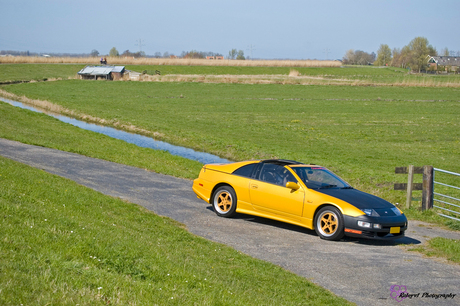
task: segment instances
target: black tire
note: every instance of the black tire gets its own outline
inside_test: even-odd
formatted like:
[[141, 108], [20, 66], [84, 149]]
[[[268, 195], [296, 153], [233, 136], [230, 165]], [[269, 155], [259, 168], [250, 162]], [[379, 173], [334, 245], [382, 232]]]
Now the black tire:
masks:
[[225, 185], [227, 186], [222, 186], [217, 189], [216, 190], [213, 195], [212, 202], [213, 208], [216, 214], [219, 216], [228, 218], [234, 216], [235, 214], [237, 203], [237, 198], [236, 194], [234, 190], [231, 186]]
[[330, 240], [340, 240], [344, 235], [344, 224], [343, 217], [340, 211], [336, 207], [330, 206], [325, 206], [319, 210], [315, 216], [314, 224], [316, 232], [321, 239]]

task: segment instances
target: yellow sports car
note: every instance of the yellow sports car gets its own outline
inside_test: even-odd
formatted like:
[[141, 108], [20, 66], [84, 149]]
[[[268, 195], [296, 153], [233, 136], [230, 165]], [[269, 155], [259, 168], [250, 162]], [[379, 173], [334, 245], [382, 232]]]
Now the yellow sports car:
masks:
[[408, 225], [406, 216], [394, 205], [376, 196], [355, 189], [329, 170], [320, 166], [303, 164], [298, 162], [286, 160], [263, 160], [261, 161], [248, 161], [225, 164], [210, 164], [203, 166], [198, 178], [194, 180], [193, 189], [197, 196], [212, 205], [217, 215], [223, 217], [231, 217], [238, 213], [248, 214], [272, 219], [293, 224], [315, 230], [321, 239], [332, 240], [339, 240], [345, 235], [349, 236], [378, 239], [395, 239], [404, 237], [404, 233]]

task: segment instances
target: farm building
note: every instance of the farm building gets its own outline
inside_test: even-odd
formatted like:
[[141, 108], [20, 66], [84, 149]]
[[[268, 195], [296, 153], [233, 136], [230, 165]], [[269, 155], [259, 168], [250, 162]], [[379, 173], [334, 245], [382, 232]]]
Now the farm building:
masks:
[[217, 60], [222, 60], [225, 58], [222, 56], [207, 56], [206, 59]]
[[460, 63], [460, 57], [448, 56], [430, 56], [428, 63], [431, 68], [438, 71], [438, 67], [441, 66], [445, 67], [446, 72], [447, 71], [459, 71]]
[[125, 66], [87, 66], [78, 72], [81, 79], [95, 79], [118, 80], [122, 78], [125, 71]]

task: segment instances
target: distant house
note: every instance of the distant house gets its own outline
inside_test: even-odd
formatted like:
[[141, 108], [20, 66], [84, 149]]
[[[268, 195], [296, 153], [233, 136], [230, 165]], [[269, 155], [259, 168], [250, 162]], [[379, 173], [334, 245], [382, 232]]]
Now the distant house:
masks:
[[439, 66], [445, 67], [445, 71], [459, 71], [460, 63], [460, 57], [448, 56], [430, 56], [428, 60], [428, 63], [431, 69], [436, 70], [438, 70]]
[[87, 66], [78, 72], [81, 79], [95, 79], [118, 80], [122, 78], [125, 71], [125, 66]]
[[222, 60], [225, 58], [222, 56], [207, 56], [206, 59], [217, 60]]

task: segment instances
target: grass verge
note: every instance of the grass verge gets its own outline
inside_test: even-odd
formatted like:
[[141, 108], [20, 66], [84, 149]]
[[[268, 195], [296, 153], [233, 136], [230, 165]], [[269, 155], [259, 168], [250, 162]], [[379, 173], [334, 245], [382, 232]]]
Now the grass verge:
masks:
[[460, 263], [460, 240], [451, 239], [439, 237], [437, 237], [429, 240], [427, 246], [420, 246], [408, 249], [410, 251], [416, 251], [424, 254], [427, 256], [431, 257], [431, 256], [443, 258], [458, 264]]
[[345, 305], [346, 301], [302, 278], [273, 265], [247, 256], [233, 249], [190, 234], [176, 222], [168, 218], [158, 216], [136, 205], [106, 196], [68, 180], [22, 164], [0, 157], [0, 304], [5, 305], [170, 305], [306, 305]]

